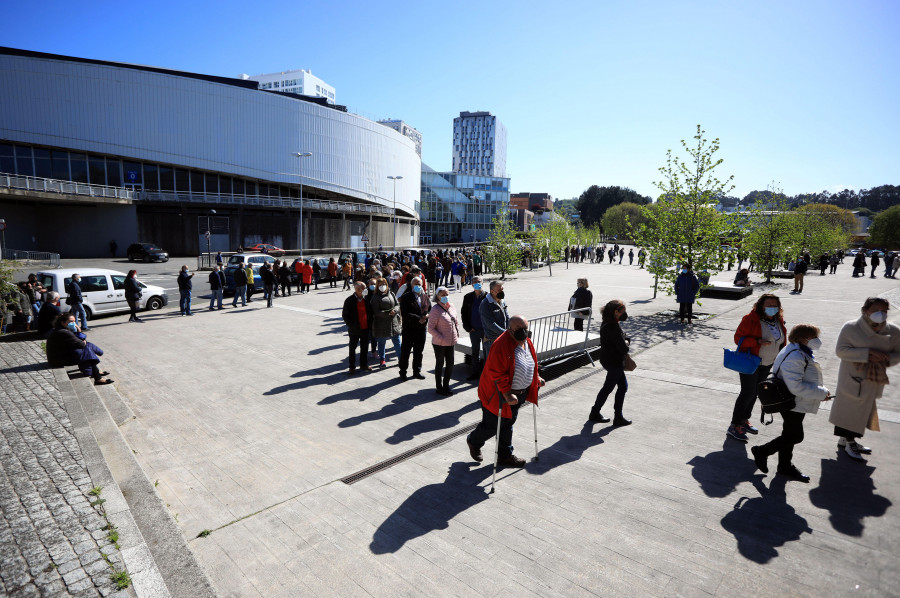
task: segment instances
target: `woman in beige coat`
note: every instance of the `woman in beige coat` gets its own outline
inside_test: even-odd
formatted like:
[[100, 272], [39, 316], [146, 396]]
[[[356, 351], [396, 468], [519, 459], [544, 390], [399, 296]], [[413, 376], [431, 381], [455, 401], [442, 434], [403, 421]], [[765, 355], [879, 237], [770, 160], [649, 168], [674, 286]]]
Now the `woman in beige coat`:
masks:
[[835, 427], [834, 434], [839, 436], [838, 447], [843, 448], [850, 457], [862, 461], [862, 454], [870, 454], [872, 450], [855, 441], [863, 436], [866, 428], [879, 432], [876, 399], [882, 396], [884, 386], [889, 383], [886, 368], [900, 363], [900, 327], [886, 321], [890, 303], [881, 297], [870, 297], [865, 301], [860, 318], [844, 324], [837, 340], [836, 354], [841, 360], [835, 397], [829, 420]]

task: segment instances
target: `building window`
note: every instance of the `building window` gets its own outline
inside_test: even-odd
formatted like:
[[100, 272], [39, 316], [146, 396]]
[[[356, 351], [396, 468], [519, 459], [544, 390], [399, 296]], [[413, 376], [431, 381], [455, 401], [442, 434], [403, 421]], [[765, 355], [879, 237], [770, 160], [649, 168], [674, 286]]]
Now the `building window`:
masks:
[[106, 158], [106, 167], [107, 185], [112, 186], [122, 186], [122, 165], [120, 160], [111, 158]]
[[219, 194], [218, 185], [218, 178], [216, 174], [206, 173], [205, 178], [206, 194]]
[[193, 194], [202, 195], [204, 192], [204, 184], [203, 173], [196, 171], [190, 171], [191, 193]]
[[55, 150], [50, 152], [51, 158], [51, 167], [52, 171], [51, 178], [63, 180], [69, 180], [69, 169], [68, 152]]
[[28, 176], [35, 176], [35, 164], [32, 158], [32, 147], [15, 146], [16, 162], [16, 171], [19, 175]]
[[128, 161], [123, 162], [124, 181], [126, 185], [132, 184], [141, 185], [143, 181], [142, 176], [142, 171], [140, 163]]
[[174, 173], [172, 167], [166, 166], [159, 166], [160, 189], [161, 191], [170, 192], [174, 191]]
[[0, 172], [10, 174], [16, 174], [15, 153], [13, 144], [0, 143]]
[[96, 185], [107, 185], [106, 178], [105, 158], [98, 156], [90, 156], [88, 159], [88, 169], [89, 183]]
[[189, 193], [190, 189], [190, 175], [189, 171], [182, 169], [175, 169], [175, 190], [179, 193]]
[[158, 191], [159, 187], [158, 168], [156, 164], [148, 163], [143, 164], [143, 181], [144, 189], [150, 191]]

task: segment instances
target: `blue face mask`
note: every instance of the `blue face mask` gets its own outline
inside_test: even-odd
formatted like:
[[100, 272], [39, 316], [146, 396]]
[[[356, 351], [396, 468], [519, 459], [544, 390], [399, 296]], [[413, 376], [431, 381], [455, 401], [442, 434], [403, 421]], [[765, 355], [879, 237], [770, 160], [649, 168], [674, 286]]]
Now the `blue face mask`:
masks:
[[681, 272], [683, 274], [685, 274], [689, 271], [686, 269], [682, 269]]
[[779, 308], [777, 307], [765, 307], [765, 312], [767, 316], [772, 317], [776, 316], [779, 312]]
[[68, 329], [74, 333], [77, 332], [77, 326], [75, 322], [69, 322], [67, 325]]
[[414, 285], [412, 288], [414, 293], [415, 293], [419, 294], [423, 292], [423, 287], [419, 285]]
[[370, 291], [374, 291], [375, 289], [375, 285], [370, 285], [369, 288]]
[[443, 296], [439, 299], [442, 304], [446, 304], [449, 303], [449, 297], [447, 296]]
[[474, 283], [473, 286], [474, 290], [481, 290], [482, 288], [482, 284], [480, 283]]

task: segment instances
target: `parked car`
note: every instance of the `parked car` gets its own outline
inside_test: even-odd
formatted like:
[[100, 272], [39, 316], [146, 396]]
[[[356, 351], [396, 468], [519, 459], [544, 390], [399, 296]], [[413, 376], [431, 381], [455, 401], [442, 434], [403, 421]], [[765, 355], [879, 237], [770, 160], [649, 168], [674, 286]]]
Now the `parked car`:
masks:
[[274, 245], [262, 243], [258, 243], [255, 245], [244, 250], [247, 252], [255, 252], [264, 253], [276, 257], [280, 257], [285, 255], [285, 250]]
[[[66, 310], [66, 300], [68, 296], [68, 287], [72, 280], [72, 274], [80, 273], [83, 304], [89, 320], [95, 315], [129, 312], [130, 309], [125, 299], [125, 282], [126, 274], [118, 271], [94, 268], [71, 268], [37, 272], [38, 280], [49, 290], [59, 292], [62, 310]], [[143, 310], [158, 310], [168, 304], [167, 291], [162, 287], [147, 285], [138, 280], [143, 295], [138, 301], [138, 307]]]
[[355, 266], [358, 262], [364, 264], [367, 256], [367, 252], [363, 251], [357, 251], [353, 252], [349, 251], [345, 251], [340, 254], [338, 259], [339, 269], [347, 259], [351, 259], [351, 265]]
[[148, 262], [152, 261], [167, 262], [170, 256], [161, 248], [151, 243], [134, 243], [128, 247], [126, 254], [129, 261], [139, 261]]
[[258, 290], [263, 290], [263, 285], [259, 273], [259, 267], [265, 263], [274, 263], [275, 258], [270, 255], [259, 253], [248, 253], [237, 253], [230, 256], [224, 270], [225, 282], [224, 294], [231, 294], [235, 293], [234, 273], [241, 263], [249, 264], [253, 267], [254, 279], [253, 289]]
[[[318, 262], [320, 268], [319, 279], [319, 283], [331, 282], [331, 278], [328, 272], [328, 265], [330, 258], [320, 257], [303, 258], [310, 260], [310, 265], [313, 265], [314, 260]], [[296, 258], [290, 265], [290, 269], [292, 274], [292, 282], [297, 283], [296, 265], [300, 258]], [[339, 275], [336, 279], [339, 279]]]

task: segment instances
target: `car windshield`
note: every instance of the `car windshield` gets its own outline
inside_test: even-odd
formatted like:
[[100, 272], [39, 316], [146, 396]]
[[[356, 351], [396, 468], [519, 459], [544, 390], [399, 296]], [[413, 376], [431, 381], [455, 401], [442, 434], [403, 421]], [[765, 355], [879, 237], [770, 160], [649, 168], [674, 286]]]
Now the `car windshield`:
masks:
[[242, 256], [240, 256], [234, 255], [229, 258], [228, 264], [231, 265], [238, 265], [245, 260]]

